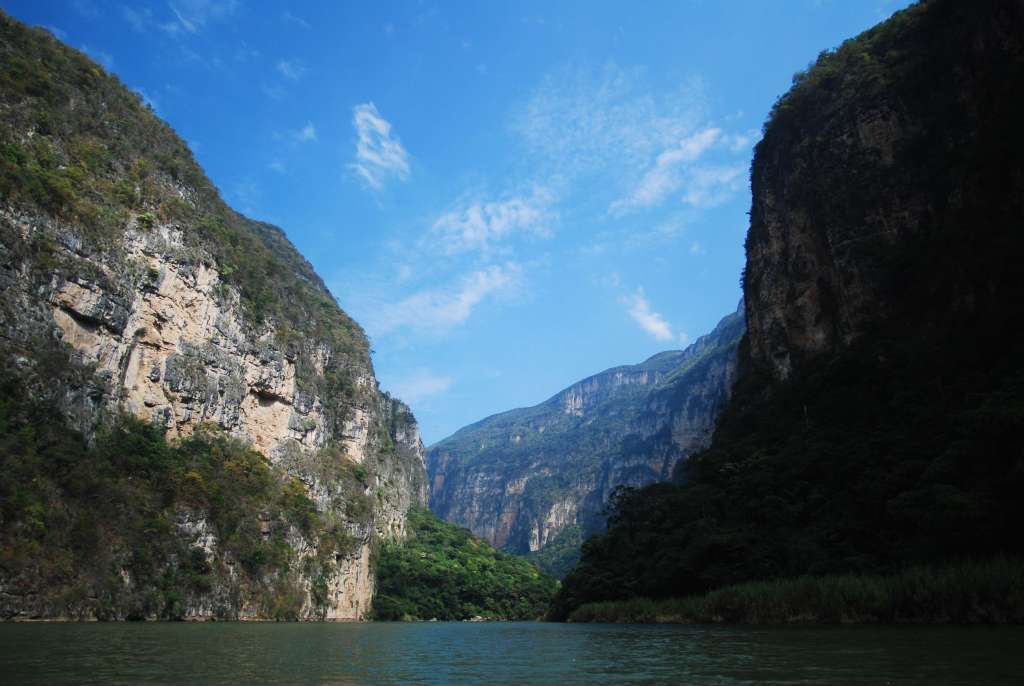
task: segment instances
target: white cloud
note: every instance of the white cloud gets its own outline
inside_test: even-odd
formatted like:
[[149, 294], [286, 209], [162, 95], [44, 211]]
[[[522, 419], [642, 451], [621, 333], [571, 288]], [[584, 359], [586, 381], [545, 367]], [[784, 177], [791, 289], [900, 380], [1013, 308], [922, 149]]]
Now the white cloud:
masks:
[[286, 94], [285, 90], [278, 85], [274, 84], [264, 84], [261, 89], [265, 95], [275, 100], [282, 100]]
[[349, 166], [363, 181], [367, 186], [379, 191], [390, 177], [403, 181], [407, 179], [410, 172], [409, 155], [397, 137], [392, 136], [391, 124], [382, 117], [373, 103], [365, 103], [356, 106], [353, 110], [353, 125], [357, 133], [355, 160]]
[[723, 137], [723, 141], [731, 152], [741, 152], [747, 150], [756, 139], [759, 134], [755, 131], [749, 131], [745, 133], [730, 134]]
[[420, 333], [441, 334], [468, 321], [474, 309], [486, 299], [513, 290], [520, 284], [522, 277], [522, 268], [513, 262], [503, 265], [491, 265], [483, 269], [468, 274], [447, 288], [420, 291], [398, 302], [378, 307], [364, 318], [371, 333], [377, 335], [403, 329], [407, 329]]
[[694, 169], [687, 181], [685, 191], [682, 199], [684, 203], [700, 208], [706, 208], [715, 206], [724, 202], [741, 189], [745, 180], [745, 173], [748, 168], [744, 165], [734, 165], [730, 166], [714, 166]]
[[238, 0], [175, 0], [167, 4], [176, 20], [163, 26], [164, 30], [170, 34], [176, 34], [183, 30], [188, 33], [194, 34], [206, 29], [207, 25], [223, 21], [231, 16], [239, 7]]
[[314, 142], [318, 140], [316, 131], [313, 123], [308, 121], [306, 125], [299, 129], [291, 132], [291, 137], [298, 142]]
[[529, 195], [517, 195], [499, 201], [462, 203], [441, 215], [431, 227], [430, 238], [437, 241], [442, 251], [450, 255], [475, 250], [488, 253], [499, 243], [515, 233], [527, 233], [542, 237], [551, 236], [550, 225], [557, 217], [549, 208], [554, 199], [553, 193], [546, 189], [538, 187]]
[[410, 404], [415, 403], [427, 397], [437, 395], [445, 392], [453, 385], [454, 381], [451, 377], [438, 375], [426, 369], [419, 369], [409, 376], [390, 385], [389, 389], [392, 395]]
[[282, 174], [287, 174], [287, 168], [284, 163], [279, 160], [273, 160], [267, 165], [270, 170]]
[[701, 256], [706, 254], [706, 250], [700, 242], [694, 241], [691, 245], [689, 249], [690, 254], [696, 256]]
[[277, 63], [276, 69], [281, 75], [290, 80], [296, 81], [302, 78], [306, 71], [304, 65], [298, 60], [282, 60]]
[[134, 8], [127, 6], [122, 6], [122, 17], [131, 25], [132, 29], [138, 32], [144, 32], [153, 21], [152, 12], [149, 8]]
[[692, 132], [705, 117], [706, 108], [702, 82], [692, 79], [675, 92], [661, 93], [645, 89], [643, 70], [624, 70], [612, 63], [600, 70], [564, 69], [549, 74], [533, 93], [513, 124], [524, 140], [527, 150], [557, 168], [559, 173], [572, 175], [585, 172], [614, 170], [628, 175], [638, 173], [658, 151], [666, 149]]
[[[742, 175], [734, 172], [738, 156], [746, 157], [757, 132], [734, 132], [709, 123], [707, 100], [702, 80], [694, 76], [672, 92], [652, 88], [642, 69], [625, 69], [610, 63], [600, 70], [566, 68], [550, 73], [532, 93], [513, 121], [513, 128], [521, 135], [532, 170], [552, 188], [562, 184], [560, 195], [567, 196], [583, 187], [592, 189], [590, 195], [613, 218], [659, 207], [670, 201], [681, 202], [698, 211], [725, 201], [742, 186]], [[728, 118], [731, 127], [738, 123]]]
[[718, 141], [722, 132], [717, 128], [706, 128], [684, 138], [676, 145], [660, 153], [657, 157], [653, 166], [647, 170], [632, 192], [625, 198], [614, 201], [608, 211], [614, 215], [622, 215], [632, 210], [652, 207], [660, 203], [670, 194], [678, 189], [684, 182], [684, 165], [695, 162]]
[[157, 19], [150, 8], [122, 6], [121, 11], [122, 18], [137, 32], [146, 32], [152, 29], [157, 29], [174, 38], [190, 34], [198, 34], [211, 24], [226, 21], [232, 17], [240, 6], [238, 0], [176, 0], [167, 3], [167, 12], [171, 18], [164, 20]]
[[626, 306], [628, 314], [643, 330], [659, 341], [670, 341], [676, 338], [672, 328], [662, 315], [652, 310], [649, 303], [645, 297], [642, 288], [638, 288], [632, 295], [619, 299]]
[[281, 15], [283, 21], [296, 26], [305, 30], [308, 30], [312, 28], [310, 24], [304, 19], [286, 10]]

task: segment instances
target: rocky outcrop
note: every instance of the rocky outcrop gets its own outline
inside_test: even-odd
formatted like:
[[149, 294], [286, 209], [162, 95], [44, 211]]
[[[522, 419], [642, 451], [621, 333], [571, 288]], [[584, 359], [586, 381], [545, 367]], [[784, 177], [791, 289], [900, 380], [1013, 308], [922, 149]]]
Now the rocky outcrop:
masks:
[[[301, 596], [299, 618], [360, 619], [368, 612], [373, 592], [370, 549], [376, 539], [403, 537], [408, 507], [427, 502], [424, 452], [414, 417], [402, 403], [379, 392], [364, 334], [338, 307], [324, 285], [278, 229], [246, 219], [227, 209], [177, 137], [112, 77], [40, 31], [31, 31], [0, 14], [3, 60], [13, 69], [0, 94], [3, 112], [4, 192], [0, 215], [0, 351], [36, 393], [55, 397], [68, 424], [91, 441], [109, 418], [123, 411], [164, 428], [169, 441], [188, 437], [205, 426], [215, 426], [254, 448], [300, 484], [321, 515], [339, 520], [354, 545], [313, 577], [301, 571], [288, 578]], [[224, 564], [210, 591], [186, 609], [185, 617], [223, 616], [241, 618], [266, 616], [266, 599], [240, 588], [229, 561], [220, 559], [219, 540], [203, 514], [182, 506], [175, 535]], [[43, 616], [54, 611], [33, 605], [33, 579], [0, 571], [3, 616]], [[284, 535], [293, 556], [292, 572], [317, 557], [316, 543], [292, 529]], [[67, 369], [42, 373], [52, 351]], [[340, 468], [359, 479], [337, 477]]]
[[[776, 104], [752, 163], [752, 203], [744, 286], [752, 360], [769, 368], [776, 379], [785, 379], [806, 360], [837, 352], [889, 317], [903, 316], [897, 305], [912, 287], [900, 276], [909, 264], [902, 251], [917, 250], [955, 226], [979, 220], [978, 207], [998, 207], [1020, 182], [991, 173], [1007, 164], [1014, 144], [994, 139], [991, 133], [1004, 126], [1019, 75], [1014, 73], [1022, 14], [1020, 3], [982, 2], [978, 12], [942, 0], [917, 4], [830, 53], [826, 51], [815, 66], [794, 78], [794, 87]], [[946, 275], [953, 288], [951, 308], [970, 309], [976, 285], [957, 272]], [[915, 50], [895, 48], [908, 26], [914, 30]]]
[[539, 405], [495, 415], [463, 429], [428, 450], [431, 507], [440, 517], [466, 527], [499, 547], [522, 553], [541, 550], [567, 528], [578, 525], [591, 532], [604, 526], [601, 511], [613, 489], [620, 485], [637, 486], [671, 478], [675, 467], [691, 453], [708, 444], [718, 410], [727, 399], [735, 370], [736, 345], [744, 330], [741, 312], [725, 317], [713, 332], [684, 350], [661, 353], [640, 364], [614, 368], [578, 382]]

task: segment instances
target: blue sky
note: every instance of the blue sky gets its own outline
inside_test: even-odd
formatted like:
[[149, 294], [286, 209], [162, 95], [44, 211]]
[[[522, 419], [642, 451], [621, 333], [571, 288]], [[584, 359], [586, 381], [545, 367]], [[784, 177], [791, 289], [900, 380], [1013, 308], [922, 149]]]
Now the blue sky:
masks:
[[0, 0], [5, 11], [85, 51], [141, 94], [188, 142], [200, 163], [236, 210], [280, 226], [321, 274], [341, 304], [368, 332], [381, 385], [411, 403], [428, 444], [494, 412], [540, 402], [576, 379], [685, 344], [708, 331], [737, 304], [749, 205], [749, 160], [771, 104], [818, 53], [875, 24], [908, 3], [904, 0], [846, 0], [618, 2], [244, 2], [240, 0], [182, 0], [143, 2]]

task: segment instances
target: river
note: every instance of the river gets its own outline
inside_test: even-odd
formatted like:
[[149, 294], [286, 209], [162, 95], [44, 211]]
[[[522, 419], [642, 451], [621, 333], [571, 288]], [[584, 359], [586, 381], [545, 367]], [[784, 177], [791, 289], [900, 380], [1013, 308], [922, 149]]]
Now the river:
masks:
[[149, 623], [137, 624], [0, 624], [0, 682], [5, 684], [152, 683], [226, 684], [449, 684], [453, 683], [580, 684], [873, 684], [1020, 684], [1024, 678], [1024, 627], [755, 627], [545, 624], [541, 623], [312, 623], [290, 624], [254, 623]]

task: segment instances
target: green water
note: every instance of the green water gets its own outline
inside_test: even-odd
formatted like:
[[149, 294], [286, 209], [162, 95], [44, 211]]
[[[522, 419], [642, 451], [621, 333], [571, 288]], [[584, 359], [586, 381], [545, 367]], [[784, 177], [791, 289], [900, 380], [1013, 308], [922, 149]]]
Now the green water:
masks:
[[712, 684], [1024, 684], [1024, 628], [909, 627], [779, 628], [543, 624], [539, 623], [295, 624], [153, 624], [56, 624], [0, 625], [0, 684], [141, 683], [238, 684], [249, 683], [304, 684], [447, 684], [451, 683], [584, 684], [639, 683]]

